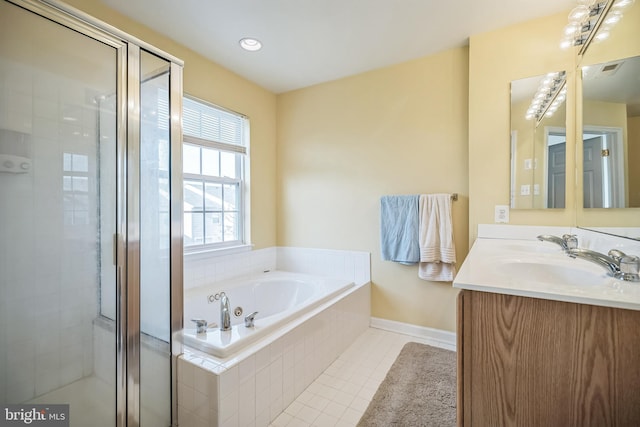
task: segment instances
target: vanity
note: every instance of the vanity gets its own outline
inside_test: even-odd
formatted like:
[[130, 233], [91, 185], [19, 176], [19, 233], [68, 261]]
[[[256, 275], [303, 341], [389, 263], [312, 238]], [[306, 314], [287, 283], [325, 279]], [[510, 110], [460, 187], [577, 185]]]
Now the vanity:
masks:
[[[580, 259], [572, 259], [556, 244], [536, 240], [539, 229], [527, 231], [527, 227], [503, 226], [503, 237], [481, 231], [454, 282], [454, 286], [462, 289], [458, 297], [458, 426], [640, 426], [640, 283], [625, 282], [609, 276], [602, 266]], [[595, 249], [621, 247], [629, 254], [640, 254], [640, 242], [606, 237], [584, 230], [578, 230], [579, 246]], [[553, 234], [563, 235], [559, 227]]]

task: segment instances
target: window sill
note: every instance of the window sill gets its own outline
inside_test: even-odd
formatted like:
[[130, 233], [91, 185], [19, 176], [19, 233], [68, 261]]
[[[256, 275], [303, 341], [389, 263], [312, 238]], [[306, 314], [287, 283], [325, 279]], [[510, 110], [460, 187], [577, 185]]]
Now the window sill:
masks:
[[229, 255], [251, 251], [253, 247], [252, 243], [241, 245], [221, 248], [207, 249], [184, 249], [184, 258], [193, 260], [214, 257]]

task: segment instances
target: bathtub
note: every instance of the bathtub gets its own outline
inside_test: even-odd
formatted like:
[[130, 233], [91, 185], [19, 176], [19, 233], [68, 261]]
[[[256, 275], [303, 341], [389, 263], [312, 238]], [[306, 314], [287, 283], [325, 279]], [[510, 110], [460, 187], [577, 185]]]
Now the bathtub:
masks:
[[[240, 279], [187, 290], [184, 295], [184, 323], [183, 338], [184, 344], [219, 358], [226, 358], [242, 350], [247, 346], [266, 337], [277, 329], [354, 287], [354, 283], [346, 280], [279, 271], [272, 271]], [[220, 303], [218, 296], [222, 291], [228, 296], [232, 329], [228, 331], [220, 331]], [[211, 325], [206, 332], [198, 334], [192, 319], [205, 319]], [[257, 311], [253, 327], [245, 327], [244, 317]]]

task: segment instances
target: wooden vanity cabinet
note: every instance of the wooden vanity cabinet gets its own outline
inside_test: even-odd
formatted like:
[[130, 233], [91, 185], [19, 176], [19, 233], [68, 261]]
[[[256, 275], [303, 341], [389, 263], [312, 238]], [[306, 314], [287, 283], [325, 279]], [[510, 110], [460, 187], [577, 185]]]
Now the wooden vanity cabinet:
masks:
[[462, 290], [458, 297], [458, 426], [493, 426], [640, 426], [640, 311], [613, 308], [468, 290]]

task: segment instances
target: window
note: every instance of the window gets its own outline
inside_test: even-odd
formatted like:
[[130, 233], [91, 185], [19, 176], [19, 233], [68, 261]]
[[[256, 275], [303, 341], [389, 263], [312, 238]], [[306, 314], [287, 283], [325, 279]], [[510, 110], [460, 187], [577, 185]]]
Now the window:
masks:
[[64, 173], [63, 177], [64, 209], [64, 225], [88, 225], [90, 221], [89, 218], [89, 157], [86, 155], [71, 153], [63, 153], [63, 169]]
[[186, 249], [211, 249], [243, 245], [246, 241], [244, 221], [247, 211], [246, 200], [245, 170], [248, 166], [248, 118], [190, 98], [185, 98], [183, 106], [183, 133], [184, 243]]

